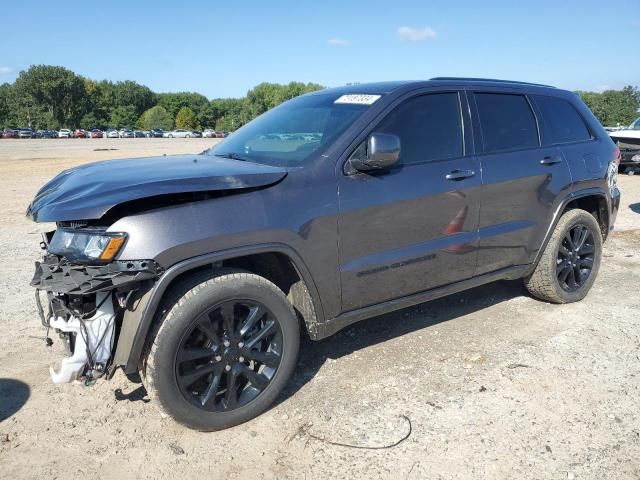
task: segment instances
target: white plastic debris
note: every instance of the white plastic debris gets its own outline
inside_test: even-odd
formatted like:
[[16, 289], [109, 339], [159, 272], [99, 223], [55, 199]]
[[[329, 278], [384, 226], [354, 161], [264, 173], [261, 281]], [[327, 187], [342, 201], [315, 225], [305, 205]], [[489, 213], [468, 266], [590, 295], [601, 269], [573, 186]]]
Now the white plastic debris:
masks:
[[59, 372], [50, 367], [50, 373], [53, 384], [68, 383], [78, 378], [88, 361], [87, 350], [87, 343], [91, 353], [94, 363], [106, 364], [110, 357], [113, 342], [114, 320], [113, 302], [111, 298], [104, 299], [108, 296], [112, 293], [97, 293], [96, 298], [96, 305], [102, 304], [93, 317], [84, 320], [87, 336], [87, 342], [81, 332], [81, 324], [79, 319], [73, 315], [68, 321], [61, 317], [52, 318], [50, 322], [51, 328], [75, 334], [75, 342], [73, 355], [62, 360]]

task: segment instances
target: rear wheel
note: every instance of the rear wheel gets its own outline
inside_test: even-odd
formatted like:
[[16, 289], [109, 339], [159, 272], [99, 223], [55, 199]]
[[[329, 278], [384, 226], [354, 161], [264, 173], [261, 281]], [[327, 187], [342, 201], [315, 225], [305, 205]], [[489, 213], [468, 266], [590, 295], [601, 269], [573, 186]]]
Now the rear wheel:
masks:
[[594, 216], [583, 210], [575, 209], [567, 212], [561, 217], [532, 275], [525, 279], [525, 285], [531, 294], [543, 300], [555, 303], [568, 303], [581, 300], [586, 296], [594, 282], [598, 272], [602, 253], [602, 237], [599, 225]]
[[269, 407], [286, 384], [295, 367], [299, 345], [299, 326], [294, 310], [282, 291], [272, 283], [257, 275], [236, 271], [226, 271], [212, 277], [210, 273], [189, 279], [180, 286], [159, 324], [144, 365], [143, 376], [148, 390], [160, 408], [179, 422], [197, 430], [210, 431], [231, 427], [255, 417]]

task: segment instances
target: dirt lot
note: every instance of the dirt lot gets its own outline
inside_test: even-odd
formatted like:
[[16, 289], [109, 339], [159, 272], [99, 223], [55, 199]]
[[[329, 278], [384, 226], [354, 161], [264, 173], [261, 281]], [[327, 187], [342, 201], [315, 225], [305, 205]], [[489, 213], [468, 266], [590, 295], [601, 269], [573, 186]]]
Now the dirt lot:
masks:
[[[0, 476], [4, 478], [172, 478], [194, 476], [210, 478], [432, 478], [638, 479], [640, 468], [640, 177], [622, 177], [623, 203], [615, 232], [607, 243], [599, 278], [585, 302], [558, 307], [531, 299], [519, 282], [500, 282], [361, 323], [319, 343], [305, 342], [296, 376], [276, 406], [256, 420], [230, 430], [207, 434], [192, 432], [160, 417], [139, 385], [129, 383], [121, 373], [90, 388], [79, 384], [53, 386], [48, 379], [48, 364], [57, 366], [63, 346], [45, 347], [29, 283], [38, 250], [39, 232], [47, 227], [28, 222], [22, 213], [38, 186], [63, 168], [99, 159], [202, 151], [212, 140], [187, 139], [0, 141], [0, 335]], [[390, 445], [406, 436], [409, 426], [403, 415], [411, 421], [411, 434], [394, 448], [356, 449], [328, 443], [335, 442], [371, 447]]]

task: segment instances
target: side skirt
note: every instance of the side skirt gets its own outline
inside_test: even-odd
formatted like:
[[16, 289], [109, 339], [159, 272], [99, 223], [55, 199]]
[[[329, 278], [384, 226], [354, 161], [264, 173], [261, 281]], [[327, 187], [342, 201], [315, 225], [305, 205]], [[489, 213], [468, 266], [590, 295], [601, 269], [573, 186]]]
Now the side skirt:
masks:
[[365, 307], [344, 313], [335, 318], [318, 325], [318, 333], [314, 340], [320, 340], [330, 336], [342, 329], [359, 321], [381, 315], [436, 299], [499, 280], [512, 280], [526, 276], [531, 270], [531, 265], [518, 265], [491, 272], [466, 280], [446, 285], [400, 298], [387, 301], [383, 303]]

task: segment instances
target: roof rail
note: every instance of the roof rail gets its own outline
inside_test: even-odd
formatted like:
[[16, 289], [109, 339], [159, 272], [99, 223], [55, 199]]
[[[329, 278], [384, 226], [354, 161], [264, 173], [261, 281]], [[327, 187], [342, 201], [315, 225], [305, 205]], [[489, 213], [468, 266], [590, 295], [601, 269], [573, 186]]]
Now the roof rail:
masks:
[[536, 86], [546, 87], [551, 88], [556, 88], [549, 85], [527, 82], [496, 79], [482, 78], [458, 77], [434, 77], [429, 80], [436, 81], [459, 81], [482, 82], [507, 83], [512, 84], [516, 84]]

